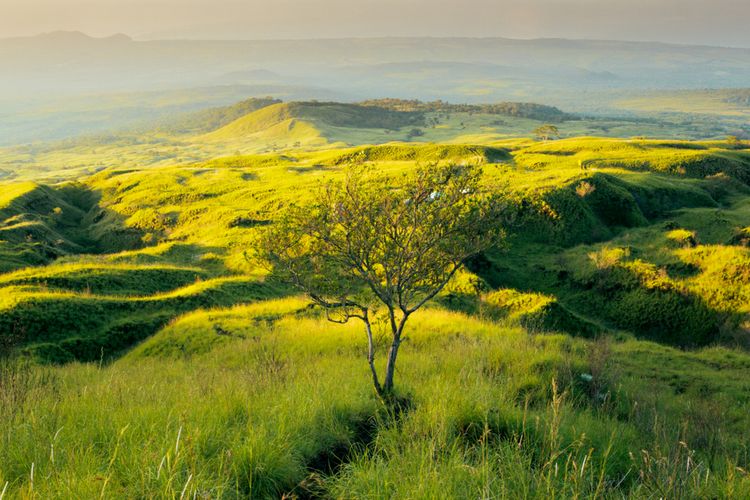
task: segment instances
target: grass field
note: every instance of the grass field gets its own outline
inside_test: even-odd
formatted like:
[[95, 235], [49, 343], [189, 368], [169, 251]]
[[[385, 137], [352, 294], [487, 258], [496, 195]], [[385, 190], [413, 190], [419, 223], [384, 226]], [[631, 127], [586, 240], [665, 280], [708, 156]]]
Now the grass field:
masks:
[[688, 113], [732, 117], [746, 120], [750, 113], [750, 102], [748, 98], [750, 91], [746, 89], [727, 89], [725, 90], [704, 90], [663, 92], [636, 98], [618, 101], [614, 105], [629, 109], [641, 111], [667, 113]]
[[[590, 496], [746, 496], [750, 486], [743, 470], [748, 458], [746, 434], [749, 356], [739, 351], [715, 348], [688, 353], [637, 340], [589, 342], [564, 335], [531, 336], [523, 329], [436, 309], [420, 314], [409, 339], [399, 375], [412, 406], [401, 414], [387, 414], [370, 392], [360, 328], [335, 326], [304, 311], [305, 300], [284, 299], [228, 309], [213, 309], [185, 316], [112, 365], [74, 363], [61, 367], [15, 369], [3, 392], [2, 477], [19, 497], [139, 497], [143, 496], [276, 497], [280, 495], [425, 498]], [[216, 324], [229, 334], [217, 336]]]
[[[416, 115], [370, 110], [364, 123], [358, 107], [269, 103], [238, 118], [228, 110], [208, 115], [216, 128], [198, 131], [190, 120], [163, 134], [164, 143], [39, 146], [17, 170], [19, 178], [0, 185], [0, 498], [744, 498], [750, 496], [750, 353], [750, 149], [723, 141], [566, 136], [592, 133], [586, 120], [560, 123], [565, 139], [539, 142], [528, 137], [539, 121], [487, 114]], [[478, 164], [482, 169], [482, 189], [503, 195], [509, 206], [508, 245], [475, 258], [409, 326], [397, 371], [399, 405], [383, 406], [370, 387], [365, 334], [360, 324], [334, 325], [302, 296], [269, 278], [250, 252], [259, 230], [271, 224], [284, 206], [308, 202], [327, 181], [341, 179], [350, 166], [365, 166], [373, 176], [397, 176], [434, 163]], [[379, 317], [374, 335], [381, 353], [388, 342]], [[159, 148], [178, 148], [172, 157]]]

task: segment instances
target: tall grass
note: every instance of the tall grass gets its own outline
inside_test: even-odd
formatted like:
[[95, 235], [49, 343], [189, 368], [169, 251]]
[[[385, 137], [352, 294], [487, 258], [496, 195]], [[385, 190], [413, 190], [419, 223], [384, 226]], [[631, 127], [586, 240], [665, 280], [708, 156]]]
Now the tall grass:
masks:
[[[522, 330], [435, 309], [419, 314], [405, 345], [399, 376], [402, 397], [410, 403], [395, 413], [386, 411], [369, 388], [363, 333], [358, 325], [336, 326], [299, 309], [299, 302], [284, 300], [250, 307], [206, 312], [187, 328], [188, 337], [216, 336], [215, 322], [234, 334], [224, 342], [192, 353], [159, 348], [173, 344], [184, 328], [167, 329], [152, 338], [150, 349], [139, 350], [111, 365], [75, 364], [53, 368], [8, 366], [3, 373], [2, 398], [15, 398], [0, 410], [0, 484], [8, 483], [6, 498], [121, 498], [160, 497], [261, 498], [325, 496], [348, 498], [520, 498], [587, 498], [627, 495], [647, 496], [660, 492], [690, 496], [744, 494], [750, 486], [742, 464], [722, 446], [712, 467], [705, 452], [670, 435], [642, 426], [635, 415], [621, 415], [618, 408], [632, 406], [639, 396], [627, 375], [609, 389], [620, 406], [602, 407], [581, 376], [592, 372], [591, 343], [560, 335], [531, 336]], [[679, 428], [683, 415], [666, 407], [658, 419]], [[736, 363], [748, 363], [747, 356], [736, 354]], [[612, 356], [628, 344], [611, 346]]]

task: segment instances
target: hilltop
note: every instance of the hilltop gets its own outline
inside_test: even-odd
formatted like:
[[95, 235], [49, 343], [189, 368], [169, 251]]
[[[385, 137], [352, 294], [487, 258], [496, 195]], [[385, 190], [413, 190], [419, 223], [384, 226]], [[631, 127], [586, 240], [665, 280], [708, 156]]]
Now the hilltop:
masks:
[[195, 134], [204, 133], [216, 130], [258, 110], [276, 104], [281, 104], [281, 100], [270, 97], [264, 98], [250, 98], [231, 105], [214, 108], [188, 113], [177, 119], [171, 117], [156, 129], [160, 132], [176, 135], [183, 134]]
[[200, 138], [208, 142], [219, 142], [223, 144], [230, 144], [254, 141], [264, 144], [270, 144], [280, 148], [325, 146], [333, 142], [344, 142], [337, 140], [345, 134], [344, 129], [378, 129], [386, 131], [397, 131], [409, 126], [425, 125], [423, 117], [420, 113], [393, 111], [383, 108], [338, 103], [299, 102], [295, 103], [278, 103], [242, 117]]
[[361, 102], [365, 106], [394, 110], [403, 112], [462, 113], [500, 115], [533, 119], [541, 121], [560, 122], [570, 119], [577, 119], [575, 115], [565, 113], [555, 107], [532, 103], [507, 102], [490, 104], [453, 104], [441, 101], [425, 102], [417, 100], [391, 99], [375, 99]]

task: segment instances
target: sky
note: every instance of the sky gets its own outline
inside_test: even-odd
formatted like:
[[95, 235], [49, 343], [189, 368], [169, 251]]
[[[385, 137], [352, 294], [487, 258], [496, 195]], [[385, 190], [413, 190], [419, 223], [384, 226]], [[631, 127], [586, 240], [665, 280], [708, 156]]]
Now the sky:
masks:
[[190, 39], [277, 39], [408, 36], [608, 39], [650, 41], [742, 47], [750, 47], [750, 30], [746, 27], [750, 14], [750, 0], [308, 0], [0, 0], [0, 38], [31, 35], [60, 30], [81, 31], [93, 36], [106, 36], [116, 33], [124, 33], [139, 39], [185, 38]]

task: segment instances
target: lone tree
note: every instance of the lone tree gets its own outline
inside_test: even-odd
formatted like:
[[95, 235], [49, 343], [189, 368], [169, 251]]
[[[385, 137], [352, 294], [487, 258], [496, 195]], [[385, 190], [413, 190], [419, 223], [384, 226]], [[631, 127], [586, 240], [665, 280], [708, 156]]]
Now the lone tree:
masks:
[[742, 140], [737, 136], [733, 135], [729, 135], [726, 140], [730, 148], [737, 149], [742, 149], [744, 145]]
[[[368, 344], [367, 357], [375, 390], [381, 398], [388, 399], [393, 393], [396, 362], [408, 318], [442, 290], [467, 259], [501, 242], [505, 234], [499, 221], [504, 206], [492, 197], [481, 193], [479, 187], [481, 171], [478, 167], [452, 166], [423, 167], [397, 182], [392, 178], [368, 178], [362, 168], [350, 170], [343, 182], [330, 184], [317, 193], [314, 203], [304, 206], [292, 206], [260, 237], [257, 248], [262, 259], [270, 265], [276, 275], [298, 287], [325, 310], [329, 320], [341, 324], [355, 318], [363, 322]], [[372, 322], [378, 310], [383, 313], [390, 332], [390, 344], [382, 383], [376, 367]]]
[[535, 135], [541, 140], [546, 141], [552, 138], [559, 138], [560, 136], [559, 129], [555, 125], [547, 124], [541, 126], [534, 130]]

